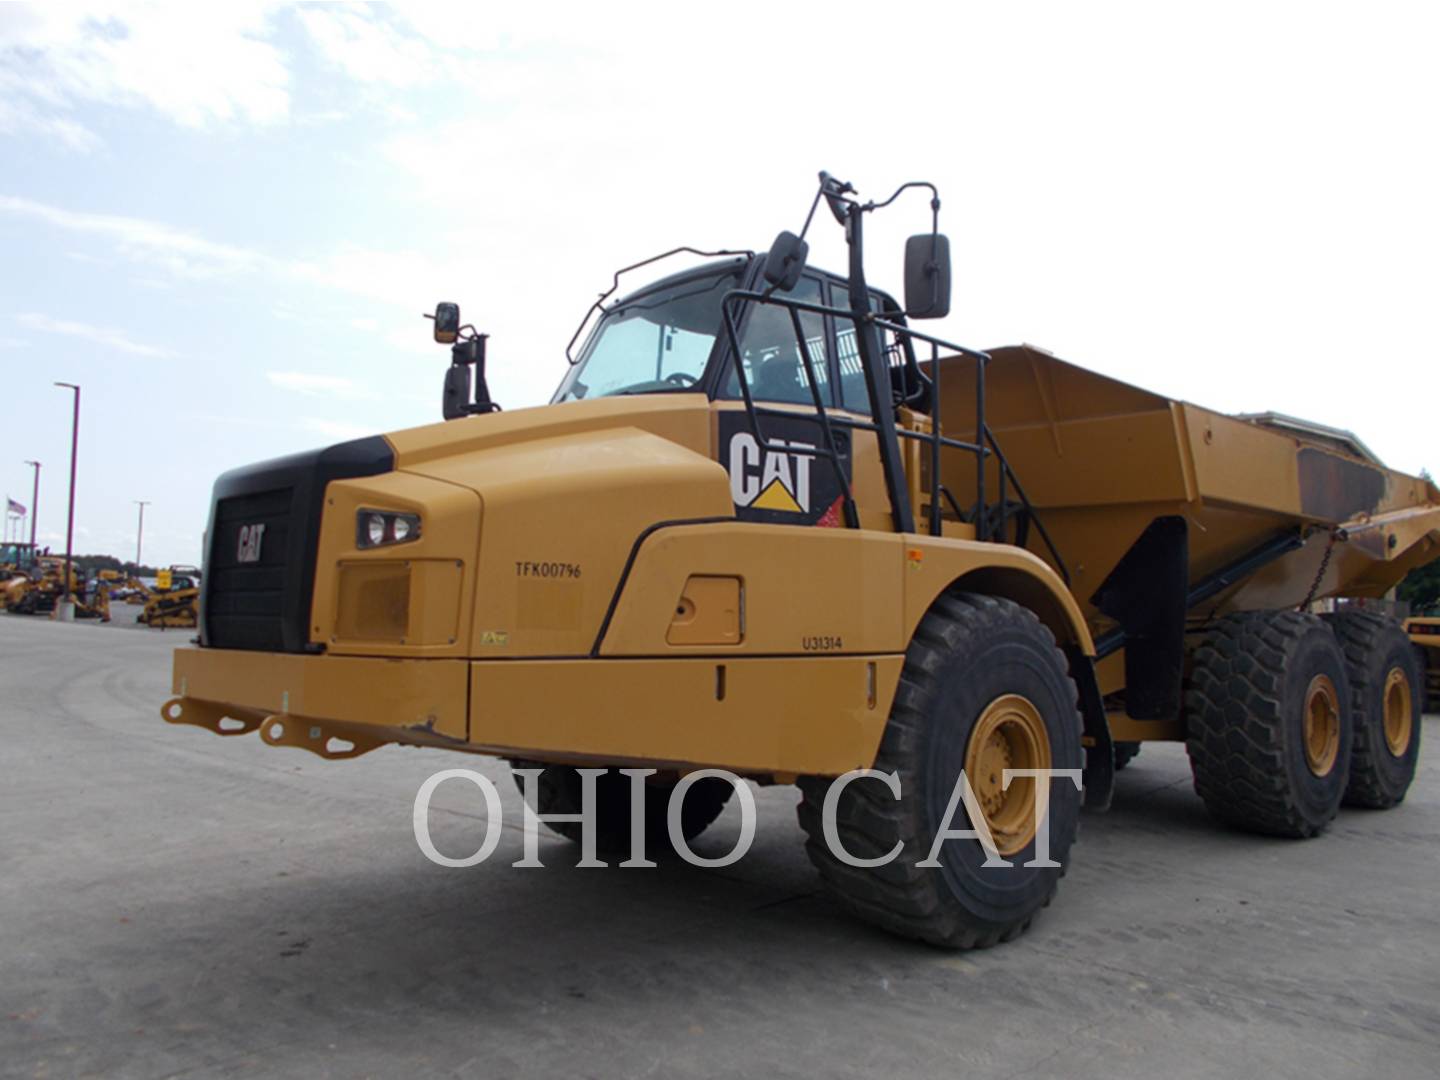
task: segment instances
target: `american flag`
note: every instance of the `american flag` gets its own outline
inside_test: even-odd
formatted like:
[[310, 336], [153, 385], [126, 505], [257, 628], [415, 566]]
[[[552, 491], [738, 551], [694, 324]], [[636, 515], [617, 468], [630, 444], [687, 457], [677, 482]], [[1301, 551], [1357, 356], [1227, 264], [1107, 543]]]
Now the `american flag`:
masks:
[[11, 515], [24, 516], [27, 511], [25, 506], [7, 496], [7, 513]]

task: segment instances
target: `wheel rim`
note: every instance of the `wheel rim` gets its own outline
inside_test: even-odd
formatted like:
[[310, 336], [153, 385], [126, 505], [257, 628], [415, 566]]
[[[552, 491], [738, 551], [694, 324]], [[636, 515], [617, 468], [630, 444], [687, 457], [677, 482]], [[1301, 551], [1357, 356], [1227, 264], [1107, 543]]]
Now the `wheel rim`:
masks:
[[1408, 749], [1412, 735], [1413, 713], [1412, 691], [1407, 677], [1403, 669], [1395, 667], [1388, 672], [1384, 688], [1383, 711], [1385, 740], [1392, 756], [1402, 757]]
[[1304, 740], [1306, 761], [1311, 772], [1318, 777], [1326, 776], [1332, 771], [1337, 760], [1340, 740], [1340, 722], [1339, 697], [1333, 682], [1328, 676], [1321, 674], [1313, 678], [1306, 693], [1304, 717]]
[[975, 795], [999, 854], [1010, 855], [1022, 850], [1033, 840], [1036, 830], [1035, 812], [1037, 779], [1033, 777], [1014, 777], [1008, 789], [1003, 786], [1003, 770], [1032, 769], [1048, 770], [1051, 766], [1051, 751], [1047, 732], [1039, 710], [1025, 696], [1010, 694], [995, 699], [982, 713], [970, 735], [965, 758], [965, 774]]

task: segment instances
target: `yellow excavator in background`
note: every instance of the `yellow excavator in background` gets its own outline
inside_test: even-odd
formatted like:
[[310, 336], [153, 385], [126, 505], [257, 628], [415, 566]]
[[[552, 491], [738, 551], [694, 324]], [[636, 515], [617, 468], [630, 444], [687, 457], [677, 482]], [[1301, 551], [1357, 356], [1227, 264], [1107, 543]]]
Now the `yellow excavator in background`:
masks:
[[74, 616], [78, 619], [93, 619], [107, 623], [111, 621], [111, 594], [113, 589], [119, 587], [123, 582], [124, 576], [120, 571], [109, 569], [100, 569], [95, 574], [94, 578], [89, 580], [83, 592], [77, 594]]
[[141, 580], [137, 577], [129, 577], [121, 587], [113, 592], [113, 598], [119, 600], [123, 599], [125, 603], [132, 605], [143, 605], [147, 600], [150, 594], [150, 588]]

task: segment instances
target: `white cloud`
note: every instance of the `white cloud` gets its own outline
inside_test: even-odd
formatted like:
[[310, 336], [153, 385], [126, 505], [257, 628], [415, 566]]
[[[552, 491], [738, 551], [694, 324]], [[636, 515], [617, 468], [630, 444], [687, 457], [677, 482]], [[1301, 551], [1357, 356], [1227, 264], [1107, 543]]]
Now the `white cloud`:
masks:
[[269, 417], [248, 416], [233, 414], [221, 414], [186, 411], [186, 419], [192, 423], [209, 425], [214, 424], [281, 429], [289, 429], [290, 425]]
[[373, 8], [351, 8], [318, 5], [296, 9], [297, 16], [324, 57], [357, 82], [383, 84], [394, 87], [408, 87], [433, 81], [438, 73], [437, 58], [422, 39], [403, 34]]
[[39, 313], [24, 313], [16, 316], [16, 321], [27, 328], [42, 332], [77, 337], [133, 355], [154, 358], [170, 358], [176, 355], [172, 350], [135, 341], [119, 330], [103, 328], [81, 323], [54, 319]]
[[289, 264], [289, 271], [303, 279], [322, 286], [385, 304], [413, 309], [417, 319], [423, 311], [432, 309], [436, 299], [455, 287], [454, 282], [471, 279], [481, 259], [458, 245], [439, 254], [417, 250], [384, 250], [351, 245], [322, 258]]
[[302, 419], [301, 429], [319, 434], [332, 439], [345, 440], [361, 438], [374, 434], [377, 429], [344, 422], [311, 417]]
[[267, 372], [267, 380], [276, 387], [306, 395], [349, 400], [375, 400], [380, 396], [374, 391], [363, 387], [346, 377], [293, 371]]
[[318, 126], [341, 122], [350, 118], [350, 114], [344, 111], [331, 109], [292, 115], [292, 121], [299, 126]]
[[28, 199], [0, 194], [0, 212], [37, 220], [68, 231], [102, 237], [113, 242], [122, 253], [140, 260], [159, 264], [174, 273], [190, 276], [203, 276], [264, 268], [271, 260], [259, 253], [238, 247], [209, 241], [196, 235], [163, 223], [128, 216], [71, 211]]
[[[60, 3], [45, 6], [5, 5], [0, 17], [0, 94], [11, 103], [9, 125], [43, 130], [80, 150], [93, 145], [96, 137], [64, 114], [86, 104], [154, 109], [182, 126], [197, 128], [234, 121], [265, 125], [285, 119], [289, 111], [289, 74], [278, 48], [261, 38], [270, 32], [270, 7], [250, 4], [149, 3], [81, 9]], [[8, 126], [0, 113], [0, 131]]]
[[[24, 198], [0, 194], [0, 214], [8, 213], [111, 242], [120, 254], [142, 263], [158, 266], [178, 279], [190, 280], [240, 273], [264, 273], [273, 279], [284, 277], [415, 313], [431, 309], [437, 297], [450, 294], [456, 281], [473, 280], [484, 260], [459, 244], [439, 255], [417, 250], [381, 250], [349, 246], [317, 259], [286, 259], [252, 249], [216, 242], [165, 223], [141, 218], [70, 210]], [[281, 318], [304, 318], [285, 307], [274, 307], [271, 312]], [[367, 316], [355, 321], [358, 328], [369, 329]]]
[[[0, 134], [19, 134], [27, 132], [35, 132], [54, 139], [72, 151], [87, 153], [99, 147], [102, 141], [96, 134], [78, 122], [66, 118], [44, 115], [34, 104], [12, 96], [8, 100], [0, 99]], [[0, 88], [6, 84], [0, 76]]]

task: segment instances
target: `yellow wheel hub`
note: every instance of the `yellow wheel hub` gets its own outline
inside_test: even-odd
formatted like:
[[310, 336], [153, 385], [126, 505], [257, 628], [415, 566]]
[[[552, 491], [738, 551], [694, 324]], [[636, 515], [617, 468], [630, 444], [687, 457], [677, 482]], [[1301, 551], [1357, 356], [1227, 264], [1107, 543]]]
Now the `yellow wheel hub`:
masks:
[[1340, 706], [1338, 693], [1333, 682], [1328, 676], [1321, 674], [1313, 678], [1307, 690], [1304, 708], [1304, 728], [1303, 732], [1306, 762], [1312, 773], [1318, 777], [1329, 775], [1336, 763], [1340, 742]]
[[978, 801], [999, 854], [1006, 856], [1019, 852], [1031, 842], [1036, 832], [1035, 814], [1037, 779], [1033, 777], [1014, 777], [1008, 788], [1004, 787], [1004, 769], [1051, 769], [1051, 750], [1044, 722], [1037, 708], [1024, 696], [1011, 694], [996, 698], [983, 712], [971, 733], [966, 751], [964, 768], [967, 779]]
[[1412, 735], [1413, 715], [1413, 703], [1411, 687], [1403, 669], [1395, 666], [1387, 674], [1383, 692], [1383, 719], [1385, 739], [1390, 752], [1394, 757], [1402, 757], [1408, 749]]

